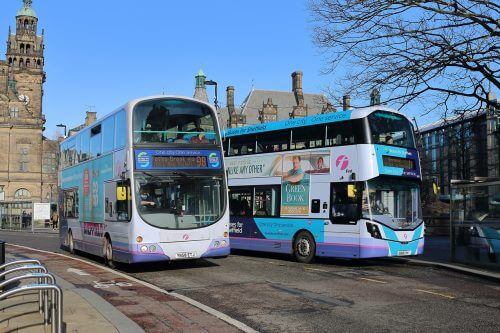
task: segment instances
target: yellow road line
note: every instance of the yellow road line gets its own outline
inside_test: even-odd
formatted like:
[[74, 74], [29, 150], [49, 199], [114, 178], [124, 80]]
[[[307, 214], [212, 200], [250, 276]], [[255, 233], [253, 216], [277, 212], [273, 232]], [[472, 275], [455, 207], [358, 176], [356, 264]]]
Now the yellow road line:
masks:
[[449, 295], [438, 293], [431, 291], [426, 290], [416, 289], [416, 291], [422, 292], [435, 295], [443, 297], [450, 299], [455, 299], [455, 297]]
[[380, 283], [385, 284], [389, 283], [387, 282], [378, 280], [367, 278], [360, 278], [360, 279], [372, 282]]

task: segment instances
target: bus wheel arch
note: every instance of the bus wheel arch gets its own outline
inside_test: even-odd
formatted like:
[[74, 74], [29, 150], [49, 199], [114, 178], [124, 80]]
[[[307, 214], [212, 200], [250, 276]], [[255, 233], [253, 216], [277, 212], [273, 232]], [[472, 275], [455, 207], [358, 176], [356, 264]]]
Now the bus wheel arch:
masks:
[[111, 237], [110, 237], [109, 233], [104, 234], [103, 243], [103, 256], [105, 265], [111, 268], [114, 268], [115, 266], [113, 259], [113, 253]]
[[69, 228], [67, 236], [68, 250], [70, 254], [74, 254], [75, 252], [74, 243], [74, 239], [72, 234], [72, 230], [70, 229]]
[[305, 263], [310, 263], [314, 260], [315, 256], [316, 248], [316, 243], [313, 235], [306, 229], [302, 229], [297, 231], [293, 238], [292, 244], [293, 248], [292, 252], [293, 256], [298, 262]]

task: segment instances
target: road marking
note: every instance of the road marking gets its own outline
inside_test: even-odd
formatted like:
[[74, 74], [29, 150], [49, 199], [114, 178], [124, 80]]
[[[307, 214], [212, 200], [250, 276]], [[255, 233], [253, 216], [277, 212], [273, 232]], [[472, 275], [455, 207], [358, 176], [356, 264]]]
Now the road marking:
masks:
[[449, 295], [438, 293], [431, 291], [419, 289], [417, 289], [415, 290], [421, 292], [435, 295], [450, 299], [455, 299], [455, 297]]
[[124, 282], [116, 282], [113, 280], [110, 281], [93, 281], [94, 285], [93, 287], [97, 289], [106, 289], [113, 286], [122, 287], [130, 287], [134, 285], [132, 283]]
[[373, 282], [384, 284], [387, 284], [388, 282], [378, 280], [374, 279], [366, 278], [360, 278], [360, 279], [368, 281]]
[[316, 271], [329, 273], [331, 271], [321, 269], [313, 268], [307, 268], [306, 266], [305, 270]]
[[124, 278], [142, 285], [162, 293], [175, 297], [188, 303], [222, 320], [246, 333], [257, 333], [259, 332], [245, 324], [217, 310], [207, 306], [195, 300], [183, 295], [173, 292], [169, 292], [152, 284], [127, 275], [109, 268], [80, 258], [74, 257], [59, 253], [36, 249], [25, 246], [10, 243], [7, 245], [52, 255], [56, 255], [81, 262], [111, 272]]
[[68, 268], [67, 271], [68, 272], [74, 273], [79, 275], [82, 276], [89, 276], [91, 275], [82, 270], [74, 268]]

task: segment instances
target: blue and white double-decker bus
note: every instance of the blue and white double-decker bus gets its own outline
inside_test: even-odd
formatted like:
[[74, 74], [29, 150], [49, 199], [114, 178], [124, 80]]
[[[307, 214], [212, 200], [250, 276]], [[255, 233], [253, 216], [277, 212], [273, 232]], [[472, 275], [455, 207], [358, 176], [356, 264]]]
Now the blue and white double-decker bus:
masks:
[[189, 98], [170, 96], [158, 96], [133, 100], [96, 122], [84, 128], [61, 143], [60, 188], [60, 242], [72, 252], [78, 250], [102, 256], [110, 266], [114, 261], [129, 263], [227, 256], [229, 252], [227, 189], [216, 112], [209, 104]]
[[421, 210], [420, 191], [421, 173], [419, 159], [411, 123], [402, 113], [381, 106], [317, 115], [303, 118], [272, 122], [226, 130], [224, 134], [224, 147], [228, 177], [230, 209], [230, 235], [232, 248], [293, 254], [298, 261], [309, 262], [316, 256], [348, 258], [365, 258], [416, 255], [422, 253], [424, 244], [424, 226]]

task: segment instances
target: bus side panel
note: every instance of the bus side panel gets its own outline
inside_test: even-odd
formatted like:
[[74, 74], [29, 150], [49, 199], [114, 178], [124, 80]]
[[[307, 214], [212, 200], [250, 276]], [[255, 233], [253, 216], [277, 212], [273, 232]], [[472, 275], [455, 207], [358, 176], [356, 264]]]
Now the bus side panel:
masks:
[[252, 238], [254, 231], [256, 227], [254, 219], [250, 217], [230, 216], [229, 233], [231, 240], [231, 248], [235, 249], [252, 250], [253, 248]]
[[68, 219], [66, 232], [71, 229], [75, 244], [76, 249], [98, 255], [102, 255], [102, 238], [104, 234], [104, 181], [111, 178], [113, 174], [113, 156], [110, 154], [103, 157], [84, 163], [63, 171], [63, 175], [62, 188], [69, 188], [77, 187], [79, 190], [79, 219]]
[[103, 238], [104, 234], [104, 208], [105, 200], [104, 198], [105, 186], [104, 182], [113, 177], [113, 155], [111, 154], [94, 160], [84, 166], [83, 175], [83, 195], [80, 200], [82, 204], [81, 219], [83, 223], [83, 242], [85, 247], [85, 251], [98, 255], [102, 255]]
[[[238, 249], [246, 249], [266, 252], [283, 253], [292, 253], [292, 246], [293, 238], [299, 230], [307, 230], [312, 234], [317, 244], [324, 242], [323, 231], [323, 220], [298, 218], [242, 218], [232, 217], [231, 247]], [[243, 228], [240, 231], [239, 227]]]
[[330, 222], [325, 225], [325, 242], [322, 244], [318, 244], [316, 252], [318, 256], [322, 256], [344, 258], [359, 258], [360, 247], [359, 240], [359, 222], [352, 224], [334, 224]]

